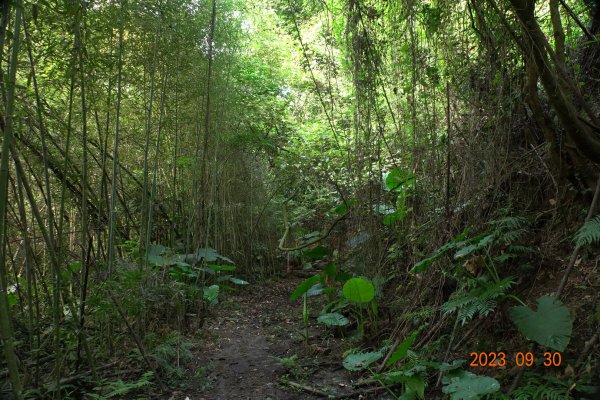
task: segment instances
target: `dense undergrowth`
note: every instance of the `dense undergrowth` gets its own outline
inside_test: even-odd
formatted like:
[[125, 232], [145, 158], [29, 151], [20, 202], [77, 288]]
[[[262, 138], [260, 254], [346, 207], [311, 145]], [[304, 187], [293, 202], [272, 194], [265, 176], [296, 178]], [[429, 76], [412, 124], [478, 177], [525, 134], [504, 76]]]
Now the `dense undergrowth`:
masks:
[[[300, 303], [301, 347], [310, 348], [312, 326], [319, 325], [326, 340], [340, 340], [338, 362], [358, 380], [357, 390], [403, 399], [592, 399], [600, 397], [599, 364], [600, 300], [597, 247], [600, 237], [598, 164], [600, 160], [599, 63], [600, 6], [597, 1], [471, 0], [345, 0], [77, 1], [13, 0], [3, 2], [0, 26], [0, 69], [2, 150], [0, 156], [0, 334], [3, 350], [0, 366], [1, 398], [79, 398], [90, 399], [166, 397], [175, 388], [211, 392], [206, 367], [195, 364], [194, 348], [207, 340], [206, 321], [215, 318], [215, 307], [248, 285], [263, 285], [288, 273], [304, 273], [305, 281], [290, 290], [291, 301]], [[296, 359], [280, 359], [296, 377], [303, 376]]]

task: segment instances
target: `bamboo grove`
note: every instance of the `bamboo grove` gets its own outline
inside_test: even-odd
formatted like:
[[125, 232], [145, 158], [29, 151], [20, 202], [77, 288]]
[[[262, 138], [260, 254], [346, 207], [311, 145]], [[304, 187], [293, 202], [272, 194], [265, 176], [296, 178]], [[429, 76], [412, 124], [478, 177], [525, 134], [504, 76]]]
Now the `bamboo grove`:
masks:
[[[386, 298], [393, 315], [439, 304], [445, 276], [439, 271], [414, 278], [409, 267], [465, 229], [510, 214], [544, 209], [549, 200], [570, 211], [540, 214], [539, 236], [550, 241], [555, 226], [578, 227], [570, 219], [581, 219], [572, 202], [591, 202], [600, 158], [598, 100], [600, 5], [580, 0], [364, 0], [201, 0], [96, 0], [4, 0], [0, 25], [1, 147], [0, 172], [0, 330], [4, 351], [1, 373], [17, 400], [27, 391], [60, 398], [70, 377], [87, 370], [94, 377], [116, 357], [127, 356], [156, 374], [160, 387], [170, 383], [148, 353], [169, 334], [203, 326], [211, 298], [207, 273], [187, 277], [187, 285], [167, 274], [160, 257], [199, 255], [235, 261], [239, 273], [253, 281], [274, 276], [315, 237], [338, 249], [351, 273], [380, 278], [398, 288]], [[392, 171], [403, 190], [388, 190], [381, 179]], [[398, 321], [393, 334], [408, 330], [408, 323]], [[412, 295], [399, 295], [400, 288], [410, 288]]]

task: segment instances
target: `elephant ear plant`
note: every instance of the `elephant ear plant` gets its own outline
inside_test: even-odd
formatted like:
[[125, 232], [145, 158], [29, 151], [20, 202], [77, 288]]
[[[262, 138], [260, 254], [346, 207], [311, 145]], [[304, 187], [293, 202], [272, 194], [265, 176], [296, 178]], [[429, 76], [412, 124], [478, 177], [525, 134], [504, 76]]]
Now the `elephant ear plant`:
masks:
[[[335, 327], [342, 327], [350, 324], [350, 319], [341, 312], [348, 308], [348, 313], [357, 321], [359, 334], [363, 336], [365, 332], [365, 325], [369, 321], [372, 331], [376, 330], [378, 312], [374, 286], [370, 280], [359, 277], [348, 279], [346, 273], [340, 273], [334, 264], [329, 264], [319, 273], [301, 282], [289, 298], [293, 301], [303, 296], [303, 320], [305, 331], [305, 339], [308, 340], [308, 332], [309, 314], [307, 297], [325, 294], [329, 297], [329, 304], [323, 308], [321, 314], [318, 318], [318, 322], [325, 325]], [[336, 284], [345, 281], [340, 294], [336, 289]]]
[[364, 336], [364, 332], [365, 322], [370, 322], [372, 332], [376, 332], [377, 328], [378, 312], [374, 286], [368, 279], [358, 277], [348, 280], [343, 287], [343, 297], [353, 305], [351, 313], [356, 317], [358, 324], [358, 330], [361, 336]]

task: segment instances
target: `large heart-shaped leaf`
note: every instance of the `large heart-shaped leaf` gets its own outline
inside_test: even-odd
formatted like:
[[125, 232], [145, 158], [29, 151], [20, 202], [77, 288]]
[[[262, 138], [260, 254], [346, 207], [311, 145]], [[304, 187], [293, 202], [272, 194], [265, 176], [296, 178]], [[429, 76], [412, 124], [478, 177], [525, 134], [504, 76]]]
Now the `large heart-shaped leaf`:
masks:
[[346, 326], [351, 322], [345, 316], [339, 313], [326, 313], [319, 316], [317, 320], [320, 323], [330, 326]]
[[369, 281], [365, 279], [361, 278], [352, 278], [345, 283], [343, 287], [343, 293], [346, 299], [353, 302], [361, 303], [365, 303], [370, 302], [374, 298], [375, 294], [375, 290], [373, 284]]
[[478, 400], [484, 395], [497, 392], [500, 388], [499, 382], [493, 378], [485, 376], [479, 376], [466, 371], [445, 381], [449, 384], [447, 385], [441, 390], [445, 393], [450, 394], [450, 400]]
[[381, 352], [366, 352], [362, 353], [353, 353], [346, 356], [343, 362], [343, 366], [350, 371], [360, 371], [365, 369], [373, 363], [379, 360], [383, 355]]
[[215, 249], [211, 248], [199, 248], [195, 254], [195, 256], [198, 260], [203, 258], [205, 262], [213, 263], [219, 259], [231, 264], [235, 264], [235, 262], [229, 258], [222, 255], [218, 253]]
[[521, 306], [513, 308], [510, 312], [510, 316], [513, 321], [521, 332], [527, 337], [543, 346], [551, 348], [558, 351], [564, 351], [570, 340], [572, 329], [572, 319], [568, 309], [558, 298], [551, 296], [543, 296], [537, 299], [538, 306], [536, 311], [531, 310], [529, 307]]
[[216, 250], [212, 248], [199, 248], [195, 254], [199, 259], [203, 259], [202, 258], [207, 262], [213, 262], [217, 260], [218, 258], [218, 254]]
[[159, 255], [152, 254], [148, 254], [147, 260], [150, 265], [158, 266], [162, 266], [165, 265], [165, 262], [163, 257]]
[[208, 301], [213, 304], [218, 304], [219, 286], [217, 285], [212, 285], [203, 289], [203, 297]]

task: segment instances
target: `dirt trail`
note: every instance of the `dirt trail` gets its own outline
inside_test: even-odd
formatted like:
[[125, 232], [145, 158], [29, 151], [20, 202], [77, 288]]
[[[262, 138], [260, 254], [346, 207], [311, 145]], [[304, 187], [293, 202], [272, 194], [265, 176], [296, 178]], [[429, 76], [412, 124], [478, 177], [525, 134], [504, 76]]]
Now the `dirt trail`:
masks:
[[216, 314], [208, 324], [209, 339], [198, 357], [198, 366], [206, 369], [209, 387], [199, 398], [207, 400], [242, 399], [311, 399], [315, 397], [281, 386], [277, 380], [287, 371], [275, 357], [289, 357], [301, 351], [302, 343], [297, 343], [298, 330], [301, 317], [298, 313], [298, 304], [292, 304], [289, 300], [290, 292], [300, 280], [294, 278], [261, 285], [244, 287], [236, 294], [229, 296], [217, 309]]

